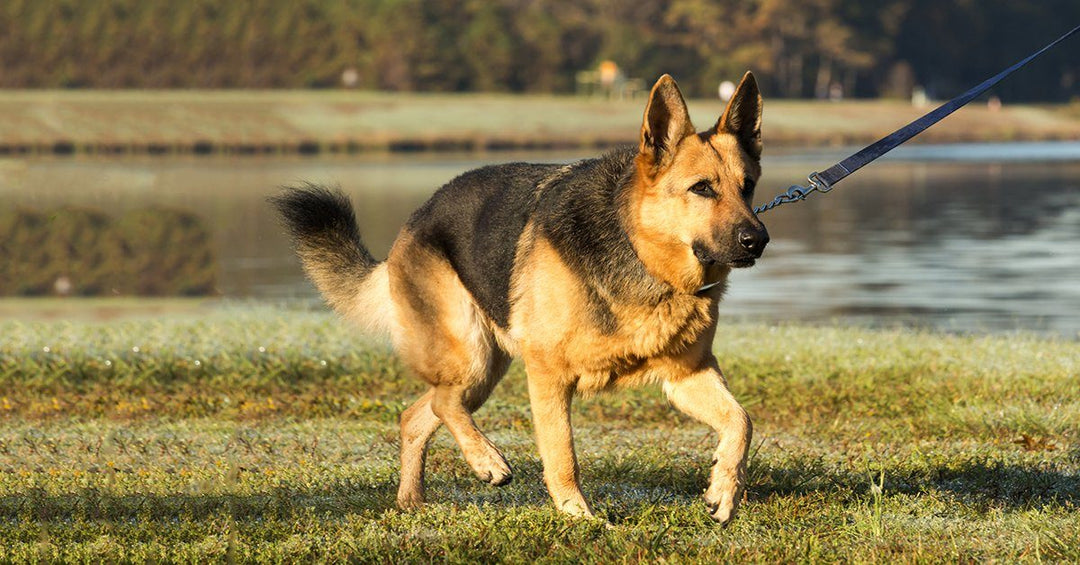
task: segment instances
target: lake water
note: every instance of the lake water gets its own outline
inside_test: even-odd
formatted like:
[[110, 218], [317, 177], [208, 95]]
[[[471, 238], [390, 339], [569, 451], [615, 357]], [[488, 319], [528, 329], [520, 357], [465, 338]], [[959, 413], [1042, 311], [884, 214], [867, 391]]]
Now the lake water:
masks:
[[[876, 326], [906, 325], [964, 332], [1033, 331], [1075, 338], [1080, 336], [1080, 142], [905, 147], [847, 178], [832, 193], [762, 214], [773, 240], [755, 268], [735, 272], [721, 313], [733, 319], [830, 322]], [[0, 206], [21, 205], [46, 210], [74, 202], [114, 213], [155, 203], [196, 211], [213, 228], [220, 265], [220, 293], [227, 298], [315, 300], [315, 290], [305, 280], [265, 199], [279, 187], [304, 180], [337, 184], [353, 197], [367, 242], [377, 255], [385, 252], [406, 216], [439, 186], [463, 171], [485, 164], [515, 160], [565, 162], [589, 155], [556, 153], [374, 155], [345, 158], [280, 158], [14, 159], [0, 160]], [[759, 204], [814, 170], [823, 170], [849, 153], [845, 150], [787, 151], [767, 154], [757, 196]]]

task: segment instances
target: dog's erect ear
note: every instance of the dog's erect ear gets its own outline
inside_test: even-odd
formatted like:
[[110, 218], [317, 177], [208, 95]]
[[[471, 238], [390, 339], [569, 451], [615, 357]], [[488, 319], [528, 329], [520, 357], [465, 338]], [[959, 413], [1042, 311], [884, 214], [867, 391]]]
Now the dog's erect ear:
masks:
[[660, 169], [669, 164], [678, 143], [687, 136], [695, 134], [684, 100], [673, 78], [665, 73], [656, 83], [651, 90], [649, 101], [645, 110], [641, 133], [639, 153], [651, 162], [654, 169]]
[[713, 129], [719, 132], [727, 132], [735, 135], [744, 149], [753, 157], [759, 158], [762, 151], [761, 129], [762, 115], [762, 100], [758, 86], [753, 74], [748, 71], [741, 80], [726, 109]]

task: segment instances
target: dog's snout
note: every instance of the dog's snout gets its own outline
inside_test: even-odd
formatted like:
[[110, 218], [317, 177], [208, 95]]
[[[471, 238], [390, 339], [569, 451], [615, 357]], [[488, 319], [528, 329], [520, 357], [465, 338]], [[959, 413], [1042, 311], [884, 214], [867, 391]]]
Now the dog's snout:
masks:
[[760, 257], [765, 247], [769, 241], [769, 236], [767, 230], [763, 227], [744, 226], [739, 229], [738, 236], [739, 243], [748, 251], [756, 257]]

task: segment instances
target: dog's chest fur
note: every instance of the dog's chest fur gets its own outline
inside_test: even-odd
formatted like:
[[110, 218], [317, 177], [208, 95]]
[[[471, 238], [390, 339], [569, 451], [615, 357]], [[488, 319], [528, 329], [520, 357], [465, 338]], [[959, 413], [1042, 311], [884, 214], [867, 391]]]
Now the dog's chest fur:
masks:
[[616, 386], [636, 386], [645, 382], [663, 379], [663, 375], [654, 370], [655, 361], [675, 359], [700, 339], [711, 327], [715, 319], [713, 302], [702, 298], [683, 294], [671, 296], [653, 307], [634, 307], [620, 308], [619, 317], [625, 320], [619, 331], [608, 336], [593, 329], [578, 332], [571, 339], [586, 339], [588, 347], [572, 349], [585, 354], [580, 358], [567, 360], [577, 368], [579, 392], [593, 392]]
[[579, 392], [590, 393], [617, 386], [631, 386], [661, 379], [663, 375], [653, 370], [656, 360], [677, 358], [690, 347], [704, 339], [710, 339], [716, 316], [716, 299], [708, 297], [667, 292], [647, 300], [635, 300], [625, 294], [611, 295], [591, 285], [563, 260], [550, 241], [542, 238], [535, 240], [523, 259], [515, 281], [510, 337], [529, 363], [544, 371], [575, 379]]

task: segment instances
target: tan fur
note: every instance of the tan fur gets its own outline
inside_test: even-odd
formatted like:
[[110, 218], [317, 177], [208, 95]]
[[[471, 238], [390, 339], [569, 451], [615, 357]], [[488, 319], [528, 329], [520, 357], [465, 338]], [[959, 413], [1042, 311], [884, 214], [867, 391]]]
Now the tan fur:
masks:
[[[735, 137], [728, 133], [719, 133], [703, 140], [695, 134], [679, 141], [677, 157], [669, 167], [659, 174], [650, 174], [651, 164], [638, 157], [639, 184], [631, 194], [632, 227], [631, 238], [640, 258], [653, 275], [686, 293], [709, 282], [725, 278], [729, 269], [719, 266], [707, 273], [690, 249], [692, 241], [710, 238], [714, 231], [741, 221], [752, 213], [748, 209], [731, 205], [731, 200], [742, 200], [740, 192], [744, 178], [756, 180], [760, 175], [760, 167], [740, 147]], [[710, 201], [688, 193], [685, 188], [700, 180], [709, 180], [720, 193], [720, 199]]]
[[[560, 374], [573, 381], [577, 392], [593, 393], [615, 386], [637, 385], [652, 379], [642, 379], [639, 369], [644, 359], [681, 352], [714, 320], [710, 312], [714, 301], [707, 297], [678, 293], [656, 306], [628, 304], [614, 311], [619, 326], [614, 334], [606, 335], [596, 328], [580, 322], [585, 300], [580, 282], [546, 241], [538, 238], [534, 243], [525, 267], [515, 277], [515, 306], [511, 321], [512, 335], [519, 336], [519, 346], [525, 358], [542, 356], [545, 372]], [[560, 288], [558, 293], [547, 292], [551, 288]]]
[[393, 333], [397, 325], [390, 293], [388, 267], [386, 263], [381, 263], [364, 279], [359, 291], [351, 302], [344, 304], [340, 310], [342, 316], [372, 333]]
[[[585, 283], [564, 261], [558, 250], [529, 223], [518, 242], [511, 280], [509, 330], [501, 330], [484, 314], [448, 262], [403, 230], [385, 263], [374, 270], [359, 297], [344, 310], [351, 319], [382, 318], [403, 361], [431, 388], [401, 415], [401, 481], [397, 498], [401, 507], [416, 507], [424, 501], [424, 461], [429, 439], [441, 423], [448, 427], [477, 476], [495, 485], [509, 481], [512, 472], [498, 449], [477, 427], [471, 415], [485, 401], [506, 370], [511, 355], [520, 355], [525, 362], [538, 446], [543, 463], [545, 483], [558, 509], [586, 517], [592, 512], [580, 489], [570, 421], [570, 406], [574, 394], [592, 394], [613, 388], [661, 382], [673, 406], [716, 430], [719, 438], [705, 498], [713, 518], [725, 523], [733, 516], [745, 481], [745, 460], [751, 434], [749, 418], [730, 393], [711, 350], [723, 284], [703, 294], [696, 291], [702, 284], [725, 281], [731, 268], [723, 263], [705, 267], [690, 247], [697, 241], [713, 241], [724, 231], [752, 216], [742, 189], [744, 181], [761, 175], [756, 155], [747, 152], [747, 140], [759, 125], [742, 120], [738, 132], [731, 126], [730, 108], [710, 132], [695, 134], [675, 83], [665, 76], [655, 86], [645, 116], [635, 178], [622, 208], [630, 241], [647, 272], [669, 290], [657, 301], [644, 303], [603, 295], [615, 320], [614, 331], [582, 321], [590, 302]], [[688, 193], [687, 188], [702, 180], [709, 180], [719, 196], [712, 200]], [[564, 167], [544, 183], [572, 174], [572, 167]], [[675, 110], [669, 113], [651, 112], [656, 104]]]
[[387, 261], [390, 278], [390, 292], [398, 323], [393, 339], [397, 351], [409, 367], [433, 388], [402, 415], [402, 480], [398, 496], [399, 505], [412, 508], [423, 501], [423, 462], [428, 441], [440, 422], [450, 430], [477, 476], [493, 484], [502, 484], [511, 478], [511, 470], [500, 452], [476, 426], [471, 415], [487, 398], [507, 368], [510, 358], [497, 344], [488, 319], [482, 313], [450, 265], [443, 259], [412, 243], [412, 236], [406, 231], [397, 240]]

